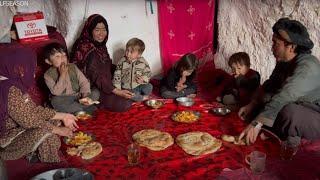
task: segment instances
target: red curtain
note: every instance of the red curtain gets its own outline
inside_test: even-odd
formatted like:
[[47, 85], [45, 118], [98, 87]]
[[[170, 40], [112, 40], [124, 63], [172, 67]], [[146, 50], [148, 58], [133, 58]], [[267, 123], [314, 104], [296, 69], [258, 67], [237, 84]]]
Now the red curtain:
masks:
[[160, 47], [163, 69], [165, 73], [180, 57], [189, 52], [194, 53], [200, 60], [203, 64], [209, 60], [213, 60], [213, 45], [214, 23], [215, 0], [158, 0], [158, 7], [160, 42]]

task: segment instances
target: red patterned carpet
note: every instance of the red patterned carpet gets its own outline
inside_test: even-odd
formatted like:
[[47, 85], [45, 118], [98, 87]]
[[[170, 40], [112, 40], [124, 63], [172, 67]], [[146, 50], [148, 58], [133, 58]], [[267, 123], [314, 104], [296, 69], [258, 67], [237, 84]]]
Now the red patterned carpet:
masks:
[[[207, 110], [218, 105], [212, 102], [221, 90], [224, 85], [229, 79], [225, 72], [209, 68], [203, 70], [197, 80], [200, 85], [197, 99], [195, 105], [191, 108], [180, 107], [171, 100], [166, 100], [166, 104], [163, 108], [156, 110], [151, 109], [140, 103], [133, 106], [128, 112], [122, 113], [116, 113], [100, 110], [96, 114], [93, 119], [83, 122], [79, 122], [80, 130], [94, 134], [103, 147], [103, 152], [95, 158], [87, 161], [77, 157], [72, 157], [66, 154], [66, 145], [62, 142], [61, 155], [62, 162], [53, 164], [41, 163], [28, 163], [24, 158], [13, 161], [6, 161], [8, 175], [10, 180], [18, 180], [28, 179], [42, 172], [53, 169], [65, 167], [75, 167], [85, 169], [93, 173], [96, 179], [174, 179], [178, 178], [189, 179], [216, 179], [219, 175], [226, 179], [300, 179], [306, 177], [305, 179], [320, 179], [320, 142], [316, 143], [306, 143], [297, 154], [294, 160], [288, 162], [279, 160], [279, 142], [275, 139], [270, 139], [266, 141], [259, 140], [254, 145], [248, 146], [238, 146], [224, 142], [222, 146], [216, 153], [197, 157], [186, 154], [182, 149], [175, 144], [162, 151], [154, 152], [145, 148], [141, 148], [141, 157], [137, 166], [129, 166], [127, 159], [127, 147], [132, 141], [131, 137], [133, 133], [148, 128], [152, 128], [168, 132], [175, 138], [180, 134], [192, 131], [205, 131], [218, 138], [223, 134], [238, 135], [245, 125], [234, 112], [224, 117], [216, 117]], [[255, 149], [267, 153], [266, 175], [261, 177], [250, 176], [248, 172], [242, 169], [248, 167], [244, 161], [245, 156]], [[172, 121], [170, 117], [175, 112], [184, 109], [191, 109], [201, 112], [201, 118], [197, 122], [190, 124], [184, 124]], [[226, 167], [236, 171], [223, 171]], [[154, 81], [156, 93], [158, 82]]]
[[[202, 178], [214, 178], [218, 176], [224, 168], [236, 169], [245, 166], [244, 160], [244, 156], [253, 150], [259, 150], [267, 153], [268, 157], [277, 157], [279, 150], [277, 140], [259, 141], [253, 146], [237, 146], [226, 142], [217, 153], [197, 157], [186, 154], [180, 147], [175, 144], [165, 150], [158, 152], [154, 152], [145, 148], [141, 148], [141, 157], [138, 166], [129, 166], [126, 157], [127, 147], [131, 142], [131, 138], [132, 134], [143, 129], [152, 128], [168, 132], [175, 138], [180, 134], [192, 131], [205, 131], [216, 137], [225, 134], [238, 135], [245, 124], [233, 113], [225, 117], [217, 117], [210, 113], [208, 109], [218, 105], [210, 104], [197, 98], [195, 105], [191, 108], [185, 108], [177, 105], [171, 100], [167, 100], [163, 108], [156, 110], [151, 109], [140, 103], [133, 106], [130, 111], [123, 113], [116, 113], [105, 111], [99, 111], [92, 120], [84, 121], [80, 123], [80, 130], [94, 134], [96, 138], [103, 146], [103, 152], [98, 156], [92, 160], [86, 161], [78, 157], [73, 157], [69, 156], [65, 153], [66, 145], [63, 145], [61, 155], [63, 162], [56, 164], [29, 164], [23, 159], [16, 161], [8, 161], [7, 164], [10, 179], [27, 179], [43, 171], [60, 167], [74, 167], [83, 168], [93, 173], [96, 179], [108, 179], [112, 178], [123, 179], [164, 179], [181, 177], [189, 179]], [[191, 124], [185, 124], [172, 121], [170, 117], [174, 112], [184, 109], [192, 109], [200, 112], [201, 116], [200, 120]]]

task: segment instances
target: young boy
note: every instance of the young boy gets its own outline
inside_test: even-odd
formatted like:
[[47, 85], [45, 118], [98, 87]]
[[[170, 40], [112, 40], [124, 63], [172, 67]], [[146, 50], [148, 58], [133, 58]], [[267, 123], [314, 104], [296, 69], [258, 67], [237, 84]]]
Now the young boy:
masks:
[[233, 54], [229, 59], [228, 64], [232, 69], [234, 78], [232, 82], [228, 85], [222, 93], [222, 100], [220, 96], [216, 99], [222, 101], [223, 104], [230, 105], [238, 104], [241, 105], [245, 105], [249, 103], [252, 95], [253, 95], [254, 91], [259, 87], [260, 83], [260, 74], [256, 71], [250, 69], [250, 59], [248, 54], [244, 52], [240, 52]]
[[53, 43], [48, 45], [44, 48], [44, 54], [45, 62], [52, 66], [45, 72], [44, 77], [45, 81], [52, 95], [51, 100], [51, 104], [53, 108], [60, 112], [64, 112], [73, 113], [80, 111], [85, 111], [90, 114], [97, 108], [92, 104], [99, 99], [99, 91], [95, 90], [91, 92], [90, 88], [90, 84], [84, 75], [77, 67], [75, 64], [68, 63], [67, 51], [66, 51], [65, 47], [57, 43]]
[[137, 38], [132, 38], [127, 42], [126, 47], [126, 52], [125, 57], [121, 58], [121, 59], [117, 65], [114, 75], [113, 84], [116, 88], [129, 90], [133, 93], [131, 99], [134, 101], [141, 101], [146, 100], [151, 93], [153, 86], [149, 82], [151, 75], [151, 71], [149, 66], [146, 60], [141, 56], [145, 48], [145, 45], [143, 41]]

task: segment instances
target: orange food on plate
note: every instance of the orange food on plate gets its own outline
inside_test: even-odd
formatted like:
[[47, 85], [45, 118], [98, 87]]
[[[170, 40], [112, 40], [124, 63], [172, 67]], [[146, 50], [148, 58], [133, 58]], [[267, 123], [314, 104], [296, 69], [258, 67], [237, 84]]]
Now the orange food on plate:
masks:
[[92, 136], [81, 131], [80, 131], [76, 133], [75, 133], [73, 137], [71, 138], [67, 138], [66, 140], [66, 144], [71, 145], [77, 146], [85, 144], [92, 141]]
[[178, 122], [191, 123], [197, 121], [199, 118], [199, 114], [198, 116], [195, 112], [191, 111], [180, 111], [182, 112], [178, 112], [173, 115], [173, 120]]
[[77, 119], [82, 120], [87, 120], [91, 118], [91, 115], [89, 114], [80, 114], [76, 115]]

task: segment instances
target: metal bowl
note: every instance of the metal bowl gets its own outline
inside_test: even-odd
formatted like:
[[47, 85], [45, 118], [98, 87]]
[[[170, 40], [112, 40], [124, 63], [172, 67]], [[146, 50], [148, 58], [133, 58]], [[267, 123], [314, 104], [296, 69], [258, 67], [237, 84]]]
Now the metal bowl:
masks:
[[76, 115], [77, 119], [82, 120], [86, 120], [92, 118], [92, 116], [88, 113], [84, 111], [79, 111], [75, 113], [75, 117]]
[[217, 107], [219, 108], [214, 108], [210, 110], [215, 114], [219, 116], [224, 116], [230, 113], [231, 111], [231, 110], [225, 107]]
[[164, 102], [159, 100], [153, 99], [151, 100], [146, 101], [146, 105], [154, 109], [156, 109], [161, 108], [164, 104]]
[[192, 106], [194, 104], [194, 100], [192, 98], [184, 97], [180, 97], [175, 100], [179, 103], [177, 104], [188, 107]]
[[94, 180], [94, 176], [89, 172], [85, 170], [76, 168], [62, 168], [60, 169], [56, 169], [47, 171], [40, 174], [30, 179], [33, 180], [41, 180], [43, 179], [48, 180], [73, 179]]

